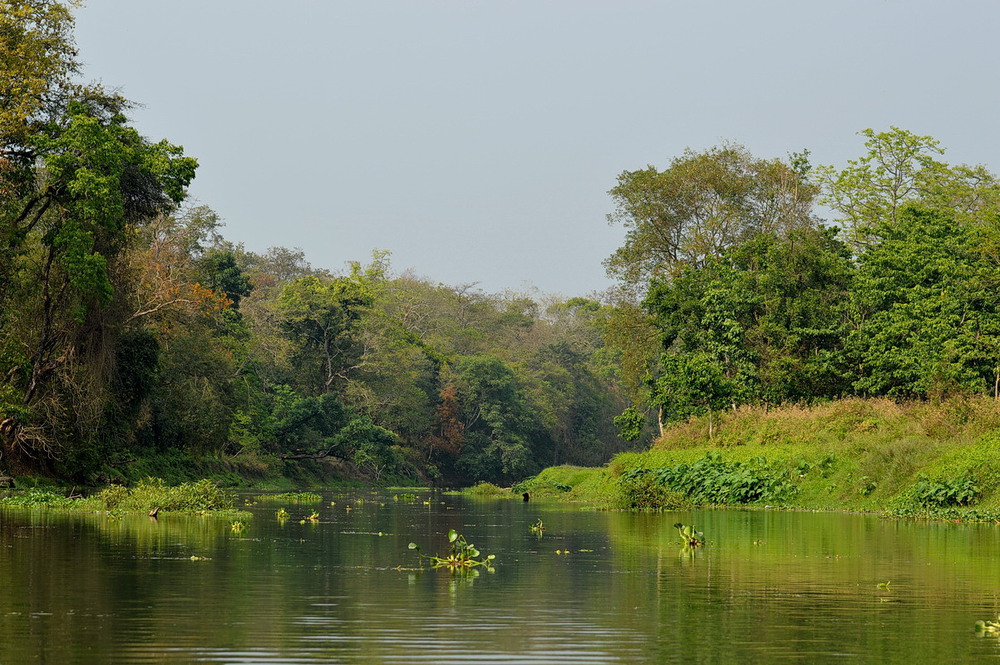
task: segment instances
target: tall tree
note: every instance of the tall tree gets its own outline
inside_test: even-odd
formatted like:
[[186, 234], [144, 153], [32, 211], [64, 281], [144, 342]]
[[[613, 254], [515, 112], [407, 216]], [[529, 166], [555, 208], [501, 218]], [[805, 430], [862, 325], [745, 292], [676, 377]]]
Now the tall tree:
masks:
[[848, 351], [856, 372], [855, 389], [862, 394], [909, 398], [952, 391], [979, 392], [995, 391], [1000, 379], [996, 358], [1000, 345], [1000, 299], [997, 295], [995, 266], [983, 250], [982, 230], [957, 223], [952, 214], [910, 203], [901, 207], [895, 220], [886, 217], [870, 231], [881, 240], [860, 256], [856, 284], [851, 298], [853, 327], [847, 339]]
[[811, 208], [818, 189], [802, 179], [800, 172], [778, 160], [755, 159], [743, 146], [727, 144], [701, 152], [688, 150], [662, 171], [652, 166], [640, 170], [623, 172], [610, 192], [615, 204], [615, 211], [609, 215], [609, 222], [622, 224], [627, 230], [625, 243], [605, 263], [610, 274], [641, 290], [649, 279], [659, 278], [685, 266], [696, 266], [763, 231], [782, 233], [789, 229], [812, 225]]
[[837, 220], [846, 226], [851, 233], [851, 239], [863, 249], [880, 240], [875, 230], [890, 228], [897, 220], [901, 209], [907, 202], [917, 202], [926, 207], [944, 210], [958, 223], [973, 223], [984, 215], [994, 215], [1000, 212], [1000, 181], [983, 166], [951, 165], [937, 159], [946, 152], [937, 140], [892, 126], [888, 131], [877, 132], [870, 128], [860, 132], [865, 138], [866, 153], [857, 159], [848, 161], [847, 167], [838, 170], [831, 166], [819, 166], [815, 172], [823, 191], [822, 202], [838, 213]]

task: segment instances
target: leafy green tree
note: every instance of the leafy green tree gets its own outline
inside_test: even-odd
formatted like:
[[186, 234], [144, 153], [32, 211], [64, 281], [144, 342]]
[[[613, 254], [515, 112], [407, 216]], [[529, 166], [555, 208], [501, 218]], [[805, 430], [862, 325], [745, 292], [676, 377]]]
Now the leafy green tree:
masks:
[[226, 296], [234, 310], [238, 310], [242, 298], [250, 294], [252, 287], [249, 280], [235, 258], [233, 252], [222, 250], [211, 250], [198, 261], [205, 277], [205, 285], [210, 288]]
[[[25, 139], [34, 156], [34, 187], [23, 190], [13, 206], [9, 200], [0, 223], [3, 229], [9, 290], [0, 294], [3, 317], [0, 327], [21, 342], [5, 349], [7, 392], [25, 408], [3, 408], [11, 414], [0, 419], [0, 432], [8, 449], [28, 454], [54, 454], [57, 441], [77, 439], [96, 425], [83, 415], [100, 413], [99, 403], [107, 382], [99, 373], [111, 351], [122, 314], [111, 307], [118, 260], [135, 226], [178, 205], [197, 164], [168, 142], [149, 143], [126, 123], [124, 116], [72, 99], [60, 121], [48, 123]], [[55, 431], [54, 414], [61, 412], [81, 423], [76, 434]], [[7, 299], [13, 291], [18, 297], [18, 307], [11, 307]]]
[[1000, 336], [1000, 315], [996, 293], [996, 266], [981, 252], [983, 231], [957, 223], [952, 214], [911, 204], [902, 206], [896, 219], [886, 218], [871, 228], [880, 240], [860, 256], [855, 288], [851, 298], [853, 327], [847, 341], [852, 364], [858, 369], [854, 387], [860, 394], [910, 398], [951, 391], [984, 392], [995, 388], [997, 381], [996, 353]]
[[945, 153], [939, 142], [930, 136], [923, 136], [892, 126], [888, 131], [878, 132], [868, 128], [862, 131], [867, 152], [860, 158], [848, 161], [847, 167], [839, 171], [831, 166], [819, 166], [816, 174], [823, 190], [822, 202], [840, 214], [838, 220], [852, 232], [852, 239], [864, 248], [879, 240], [875, 229], [883, 229], [895, 223], [903, 206], [909, 202], [918, 202], [924, 206], [947, 211], [957, 222], [964, 223], [1000, 212], [1000, 181], [983, 166], [951, 166], [937, 159]]
[[645, 303], [661, 333], [663, 352], [653, 391], [653, 403], [663, 409], [662, 417], [670, 421], [732, 405], [809, 400], [840, 395], [848, 388], [843, 348], [847, 299], [853, 273], [846, 248], [830, 229], [800, 228], [780, 237], [773, 233], [761, 234], [698, 267], [688, 267], [670, 280], [654, 282]]
[[363, 282], [355, 277], [344, 277], [329, 279], [316, 276], [306, 276], [293, 281], [284, 286], [277, 300], [283, 317], [282, 328], [296, 346], [295, 366], [301, 371], [303, 387], [313, 395], [332, 391], [348, 379], [348, 374], [355, 369], [362, 352], [356, 334], [357, 324], [364, 309], [371, 305], [372, 299]]
[[509, 480], [526, 476], [540, 468], [539, 460], [543, 459], [545, 442], [540, 441], [540, 428], [529, 410], [526, 397], [514, 371], [497, 356], [466, 356], [457, 363], [458, 389], [466, 442], [458, 464], [473, 480]]
[[650, 166], [642, 170], [622, 172], [610, 193], [617, 207], [608, 220], [626, 227], [626, 242], [605, 263], [609, 273], [629, 286], [642, 288], [649, 279], [664, 277], [685, 266], [696, 266], [759, 233], [771, 232], [782, 233], [790, 229], [811, 225], [811, 211], [817, 188], [802, 179], [799, 173], [779, 160], [758, 160], [740, 145], [724, 145], [702, 152], [686, 151], [662, 171]]
[[3, 0], [0, 4], [0, 140], [3, 144], [3, 159], [16, 158], [19, 151], [27, 152], [27, 144], [36, 124], [57, 115], [64, 108], [66, 98], [74, 92], [73, 77], [80, 70], [72, 33], [74, 21], [70, 8], [73, 3], [44, 0]]

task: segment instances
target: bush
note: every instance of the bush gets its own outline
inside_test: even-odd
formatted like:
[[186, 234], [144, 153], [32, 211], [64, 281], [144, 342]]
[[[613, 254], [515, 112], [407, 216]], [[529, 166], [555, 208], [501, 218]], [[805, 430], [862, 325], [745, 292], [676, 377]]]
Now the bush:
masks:
[[670, 489], [661, 482], [656, 470], [639, 468], [628, 471], [618, 479], [618, 486], [620, 501], [619, 507], [628, 510], [675, 510], [690, 507], [691, 503], [682, 492]]
[[966, 475], [954, 478], [932, 479], [921, 473], [917, 481], [911, 489], [909, 493], [913, 501], [923, 507], [932, 509], [973, 505], [978, 500], [980, 493], [980, 489], [974, 479], [970, 476]]
[[783, 468], [772, 464], [762, 457], [756, 457], [744, 462], [725, 462], [719, 453], [707, 453], [705, 457], [691, 464], [682, 464], [654, 469], [635, 469], [622, 475], [620, 482], [625, 494], [637, 493], [638, 500], [645, 501], [642, 496], [648, 494], [655, 500], [658, 485], [670, 489], [697, 503], [722, 505], [726, 504], [785, 503], [797, 493], [797, 487], [787, 480], [787, 471]]

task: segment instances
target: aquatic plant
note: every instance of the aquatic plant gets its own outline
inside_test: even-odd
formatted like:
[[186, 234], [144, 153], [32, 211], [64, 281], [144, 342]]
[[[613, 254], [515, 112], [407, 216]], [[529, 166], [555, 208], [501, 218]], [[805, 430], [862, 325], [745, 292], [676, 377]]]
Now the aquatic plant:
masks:
[[997, 621], [984, 621], [980, 620], [975, 622], [975, 630], [977, 634], [996, 633], [1000, 632], [1000, 616], [998, 616]]
[[285, 503], [315, 503], [319, 502], [323, 499], [320, 494], [312, 492], [288, 492], [284, 493], [259, 495], [254, 498], [260, 502], [268, 502], [272, 503], [276, 502]]
[[246, 528], [246, 524], [241, 520], [234, 520], [230, 525], [230, 530], [235, 533], [241, 533]]
[[465, 493], [477, 496], [488, 497], [504, 497], [509, 498], [514, 496], [511, 490], [502, 488], [492, 483], [486, 482], [481, 482], [465, 490]]
[[149, 512], [157, 508], [166, 511], [191, 512], [195, 513], [202, 512], [232, 510], [235, 502], [234, 495], [224, 491], [213, 481], [206, 479], [191, 483], [169, 486], [161, 478], [147, 478], [130, 488], [119, 485], [111, 485], [97, 494], [96, 498], [104, 504], [106, 510], [118, 510], [128, 512]]
[[704, 544], [704, 537], [702, 532], [698, 531], [692, 526], [678, 522], [673, 525], [677, 530], [684, 547], [698, 547]]
[[290, 515], [285, 509], [284, 507], [280, 507], [276, 513], [276, 516], [279, 522], [283, 521], [288, 519]]
[[528, 527], [530, 532], [536, 535], [540, 538], [543, 534], [546, 528], [542, 520], [539, 518], [536, 522]]
[[78, 500], [68, 498], [50, 490], [36, 488], [32, 488], [23, 492], [19, 492], [6, 497], [0, 498], [0, 505], [20, 507], [52, 507], [63, 508], [73, 506]]
[[481, 566], [493, 573], [493, 562], [496, 556], [492, 554], [480, 560], [481, 552], [472, 544], [467, 542], [465, 538], [452, 528], [448, 533], [449, 551], [446, 556], [426, 555], [421, 552], [420, 546], [413, 542], [409, 543], [408, 549], [416, 551], [422, 564], [426, 559], [432, 568], [446, 568], [453, 572], [470, 572], [473, 568]]

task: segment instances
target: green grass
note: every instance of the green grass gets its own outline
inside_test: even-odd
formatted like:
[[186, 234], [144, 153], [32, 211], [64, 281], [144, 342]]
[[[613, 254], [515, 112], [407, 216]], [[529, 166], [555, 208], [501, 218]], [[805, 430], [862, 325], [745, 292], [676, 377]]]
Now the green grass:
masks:
[[[795, 406], [769, 410], [744, 408], [723, 415], [710, 440], [707, 420], [697, 419], [671, 427], [648, 451], [620, 454], [600, 470], [555, 466], [520, 484], [524, 491], [588, 503], [599, 508], [672, 508], [688, 502], [731, 504], [734, 497], [758, 497], [740, 504], [766, 503], [804, 509], [826, 509], [977, 520], [1000, 520], [1000, 406], [993, 399], [957, 397], [948, 400], [899, 404], [886, 400], [844, 400], [812, 407]], [[754, 482], [767, 484], [775, 493], [764, 496], [751, 491]], [[702, 462], [709, 453], [719, 460], [715, 467]]]
[[481, 482], [473, 486], [465, 489], [461, 493], [481, 497], [506, 498], [510, 498], [514, 496], [511, 490], [503, 488], [488, 482]]
[[207, 479], [176, 485], [169, 485], [160, 478], [148, 478], [131, 487], [114, 484], [109, 486], [90, 497], [72, 498], [52, 489], [35, 488], [14, 492], [0, 499], [0, 505], [22, 508], [43, 508], [74, 511], [106, 511], [114, 513], [148, 513], [156, 509], [166, 512], [236, 515], [241, 516], [250, 515], [234, 508], [235, 496], [219, 487], [217, 483]]

